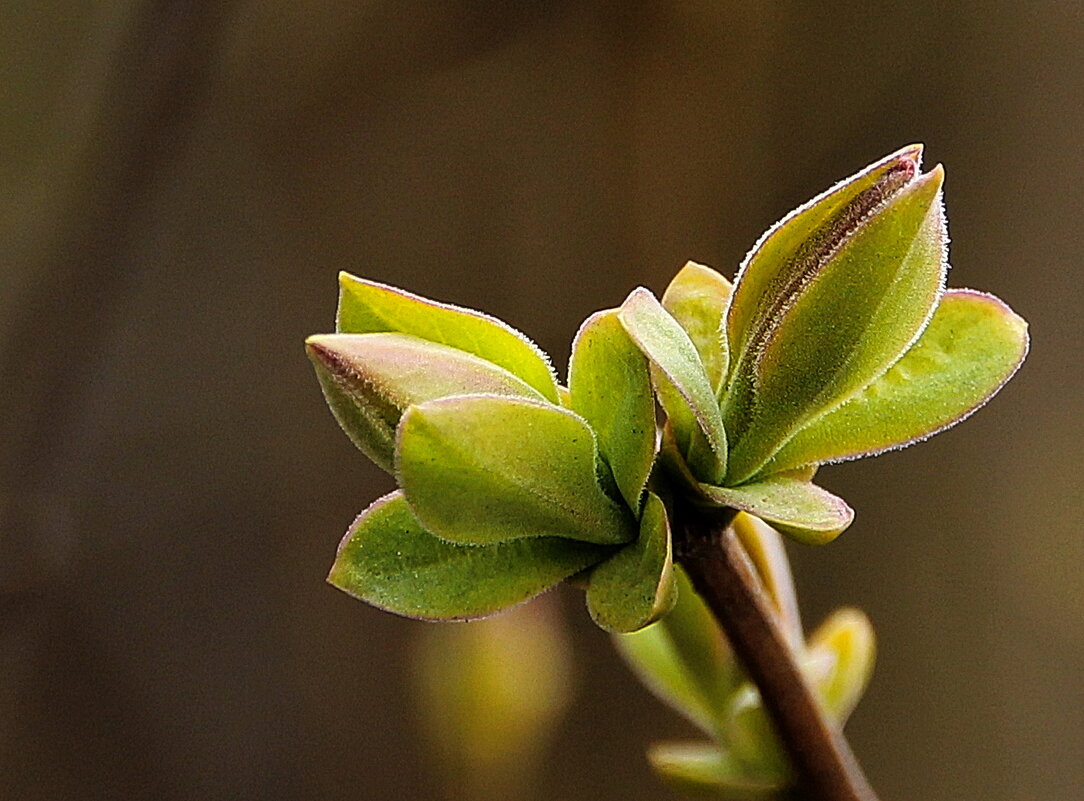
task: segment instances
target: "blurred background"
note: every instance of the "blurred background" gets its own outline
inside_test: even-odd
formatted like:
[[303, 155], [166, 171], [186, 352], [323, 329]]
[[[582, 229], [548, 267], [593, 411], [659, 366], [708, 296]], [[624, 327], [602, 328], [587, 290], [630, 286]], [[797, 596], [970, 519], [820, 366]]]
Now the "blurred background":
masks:
[[[876, 158], [915, 140], [946, 167], [954, 284], [996, 292], [1032, 322], [1033, 354], [1014, 382], [973, 420], [917, 448], [821, 472], [822, 481], [857, 508], [856, 524], [830, 549], [791, 549], [808, 626], [841, 603], [864, 607], [879, 632], [879, 666], [848, 732], [884, 801], [1078, 799], [1084, 782], [1084, 454], [1081, 209], [1084, 205], [1084, 6], [1059, 0], [889, 3], [344, 0], [290, 3], [279, 0], [16, 0], [0, 5], [0, 799], [44, 799], [445, 799], [421, 746], [412, 651], [428, 625], [399, 619], [357, 603], [323, 583], [343, 530], [391, 481], [355, 451], [327, 411], [301, 346], [306, 334], [332, 330], [338, 269], [495, 314], [533, 336], [563, 370], [578, 321], [642, 283], [658, 293], [687, 258], [731, 274], [762, 230], [794, 206]], [[534, 799], [676, 799], [652, 777], [641, 754], [649, 741], [691, 735], [690, 728], [640, 689], [571, 590], [558, 592], [575, 667], [573, 704], [547, 748]]]

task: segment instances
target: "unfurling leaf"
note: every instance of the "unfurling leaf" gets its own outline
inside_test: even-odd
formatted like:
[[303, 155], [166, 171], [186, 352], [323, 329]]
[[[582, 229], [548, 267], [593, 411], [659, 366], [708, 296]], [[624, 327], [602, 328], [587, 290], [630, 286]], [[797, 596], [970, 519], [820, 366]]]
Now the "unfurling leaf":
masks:
[[[879, 177], [857, 194], [847, 188], [870, 183], [870, 173], [864, 173], [778, 225], [750, 257], [736, 282], [728, 323], [731, 340], [740, 342], [724, 404], [724, 418], [732, 441], [726, 483], [731, 486], [748, 481], [789, 437], [807, 421], [836, 406], [882, 374], [908, 349], [930, 318], [942, 289], [946, 270], [944, 217], [940, 196], [943, 173], [939, 168], [918, 177], [917, 152], [906, 152], [881, 165]], [[761, 294], [750, 295], [751, 287], [761, 287]], [[840, 194], [852, 196], [840, 205]], [[820, 218], [810, 231], [812, 217]]]
[[603, 629], [613, 632], [632, 632], [643, 628], [671, 610], [675, 604], [677, 593], [673, 572], [670, 528], [665, 506], [656, 494], [648, 492], [645, 500], [638, 538], [592, 569], [586, 596], [588, 608], [594, 621]]
[[821, 545], [831, 541], [849, 526], [853, 519], [853, 510], [840, 498], [818, 486], [799, 479], [783, 475], [770, 477], [762, 481], [733, 488], [725, 488], [701, 484], [699, 489], [703, 496], [719, 506], [742, 510], [771, 523], [773, 527], [803, 543]]
[[683, 328], [696, 348], [714, 391], [719, 392], [727, 374], [729, 363], [729, 356], [724, 323], [724, 312], [732, 290], [732, 284], [712, 268], [690, 261], [677, 273], [668, 286], [661, 300], [662, 305]]
[[581, 417], [566, 409], [534, 401], [485, 395], [445, 398], [410, 407], [399, 426], [396, 471], [398, 480], [414, 513], [427, 529], [443, 539], [464, 544], [486, 544], [528, 537], [559, 537], [603, 544], [622, 544], [636, 537], [636, 522], [627, 508], [610, 497], [599, 484], [599, 474], [608, 469], [600, 462], [593, 431]]
[[339, 275], [340, 291], [336, 330], [341, 333], [364, 333], [395, 332], [412, 335], [468, 352], [502, 367], [519, 377], [553, 403], [558, 403], [557, 383], [548, 359], [545, 354], [524, 335], [502, 321], [476, 311], [430, 300], [393, 287], [359, 278], [344, 272]]
[[329, 405], [343, 429], [357, 446], [377, 464], [390, 472], [393, 468], [395, 431], [402, 413], [409, 405], [452, 395], [487, 393], [523, 397], [542, 400], [542, 395], [519, 378], [494, 364], [464, 351], [403, 334], [380, 333], [376, 334], [335, 334], [311, 336], [305, 344]]
[[996, 297], [968, 290], [950, 290], [945, 293], [931, 321], [916, 343], [890, 370], [837, 408], [808, 424], [776, 453], [765, 468], [764, 473], [785, 470], [804, 464], [852, 459], [908, 445], [958, 423], [980, 407], [1004, 385], [1023, 361], [1028, 347], [1027, 324]]
[[638, 513], [642, 492], [653, 465], [656, 445], [655, 406], [647, 360], [620, 324], [616, 309], [595, 313], [585, 322], [574, 340], [569, 368], [569, 408], [584, 418], [596, 434], [600, 453], [611, 469], [615, 482], [630, 509]]
[[485, 546], [464, 546], [447, 542], [426, 531], [415, 517], [400, 490], [376, 500], [353, 524], [341, 544], [328, 581], [340, 589], [375, 606], [404, 616], [433, 620], [460, 620], [485, 616], [527, 600], [605, 557], [611, 549], [580, 542], [553, 538], [532, 538]]
[[716, 480], [725, 472], [727, 444], [718, 402], [695, 345], [677, 322], [648, 290], [640, 287], [629, 295], [619, 311], [619, 319], [626, 330], [655, 368], [657, 379], [656, 386], [660, 402], [669, 419], [682, 454], [701, 480]]
[[833, 613], [809, 638], [807, 654], [803, 669], [823, 705], [840, 727], [845, 723], [865, 691], [873, 671], [875, 656], [875, 636], [872, 626], [864, 613], [856, 609], [842, 609]]

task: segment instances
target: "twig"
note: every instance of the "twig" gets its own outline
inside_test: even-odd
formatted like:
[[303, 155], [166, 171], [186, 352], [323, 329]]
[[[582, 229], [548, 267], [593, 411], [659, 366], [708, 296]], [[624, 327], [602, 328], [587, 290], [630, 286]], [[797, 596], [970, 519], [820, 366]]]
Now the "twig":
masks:
[[839, 727], [827, 718], [802, 675], [755, 573], [727, 517], [712, 519], [693, 512], [677, 531], [680, 538], [675, 544], [676, 557], [725, 632], [740, 663], [758, 688], [767, 712], [799, 778], [801, 788], [814, 801], [878, 801]]

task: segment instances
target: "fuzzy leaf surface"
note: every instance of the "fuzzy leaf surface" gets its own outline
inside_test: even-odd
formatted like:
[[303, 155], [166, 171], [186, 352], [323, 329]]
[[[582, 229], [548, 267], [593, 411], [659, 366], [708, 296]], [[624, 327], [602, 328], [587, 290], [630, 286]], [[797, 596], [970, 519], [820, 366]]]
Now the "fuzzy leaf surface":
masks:
[[427, 299], [393, 287], [359, 278], [344, 272], [339, 275], [340, 291], [336, 330], [341, 333], [362, 333], [395, 332], [414, 335], [427, 340], [462, 350], [494, 363], [519, 377], [553, 403], [559, 403], [556, 379], [547, 356], [523, 334], [500, 320], [476, 311]]
[[726, 422], [733, 439], [727, 484], [745, 483], [802, 424], [836, 406], [883, 373], [910, 347], [927, 322], [940, 296], [946, 271], [944, 218], [940, 195], [943, 173], [937, 169], [904, 186], [838, 242], [827, 241], [824, 253], [811, 256], [787, 297], [753, 332], [741, 361], [737, 364], [726, 400]]
[[610, 632], [632, 632], [643, 628], [671, 610], [676, 602], [677, 594], [673, 571], [670, 528], [665, 506], [656, 494], [648, 492], [645, 499], [638, 538], [595, 567], [590, 576], [586, 599], [591, 616], [597, 625]]
[[724, 312], [732, 290], [731, 283], [712, 268], [690, 261], [678, 272], [665, 291], [661, 301], [663, 306], [683, 328], [696, 348], [704, 367], [713, 390], [718, 392], [726, 376], [729, 363], [729, 358], [724, 321]]
[[701, 484], [699, 488], [702, 495], [713, 503], [747, 512], [766, 521], [779, 531], [803, 543], [821, 545], [831, 541], [849, 526], [853, 519], [853, 510], [840, 498], [812, 483], [788, 476], [773, 476], [762, 481], [733, 488], [725, 488]]
[[424, 529], [414, 515], [400, 490], [378, 499], [355, 521], [341, 544], [328, 581], [345, 592], [378, 607], [404, 616], [433, 620], [459, 620], [485, 616], [527, 600], [604, 557], [610, 549], [569, 540], [534, 538], [486, 546], [461, 546], [442, 540]]
[[631, 513], [603, 490], [598, 477], [606, 468], [600, 462], [593, 432], [582, 418], [567, 409], [528, 400], [481, 395], [445, 398], [413, 406], [404, 414], [399, 427], [396, 472], [407, 499], [421, 523], [440, 538], [463, 544], [488, 544], [527, 537], [559, 537], [605, 544], [622, 544], [635, 538], [636, 526]]
[[655, 405], [647, 359], [622, 327], [615, 309], [593, 314], [583, 325], [573, 344], [569, 368], [569, 407], [585, 419], [596, 434], [600, 453], [611, 469], [615, 482], [630, 509], [639, 511], [642, 492], [654, 463], [656, 434], [655, 423]]
[[[663, 378], [657, 385], [660, 402], [669, 418], [679, 445], [685, 445], [684, 454], [694, 468], [701, 467], [701, 480], [720, 476], [725, 470], [727, 444], [718, 402], [695, 345], [678, 323], [649, 291], [641, 287], [632, 292], [619, 310], [619, 318], [625, 329]], [[710, 449], [711, 462], [690, 457], [689, 449], [695, 441], [695, 433], [702, 435]]]
[[403, 410], [409, 405], [451, 395], [485, 393], [542, 399], [542, 395], [519, 378], [495, 364], [463, 351], [404, 334], [378, 333], [374, 334], [335, 334], [311, 336], [306, 343], [306, 349], [315, 368], [329, 406], [349, 438], [377, 464], [390, 472], [393, 468], [395, 431]]
[[853, 459], [912, 444], [960, 422], [983, 405], [1007, 382], [1025, 358], [1028, 347], [1027, 323], [995, 297], [968, 290], [950, 290], [945, 293], [928, 327], [905, 355], [883, 375], [840, 406], [804, 427], [773, 456], [763, 472], [768, 473], [805, 464]]

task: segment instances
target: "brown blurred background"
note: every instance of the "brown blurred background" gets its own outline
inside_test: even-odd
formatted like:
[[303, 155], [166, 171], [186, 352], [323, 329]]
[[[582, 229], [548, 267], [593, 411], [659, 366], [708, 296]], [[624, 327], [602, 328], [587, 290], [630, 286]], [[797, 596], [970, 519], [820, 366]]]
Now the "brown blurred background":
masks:
[[[300, 345], [305, 335], [331, 329], [339, 268], [493, 313], [531, 334], [563, 367], [578, 321], [643, 283], [657, 292], [690, 257], [731, 273], [763, 228], [814, 193], [902, 144], [925, 141], [928, 161], [946, 163], [954, 284], [998, 293], [1032, 322], [1033, 356], [1001, 397], [963, 426], [909, 451], [821, 472], [859, 511], [855, 526], [832, 548], [793, 551], [808, 625], [843, 602], [866, 608], [880, 633], [875, 681], [848, 730], [884, 801], [1076, 799], [1084, 786], [1084, 504], [1081, 209], [1084, 205], [1084, 6], [1060, 0], [944, 2], [496, 2], [484, 0], [260, 0], [14, 0], [0, 6], [0, 799], [68, 799], [439, 799], [421, 753], [409, 693], [409, 643], [421, 626], [364, 607], [322, 583], [341, 533], [356, 513], [391, 484], [353, 449], [327, 412]], [[539, 784], [537, 799], [669, 799], [641, 759], [647, 741], [691, 732], [635, 685], [571, 592], [561, 594], [575, 637], [579, 693]]]

